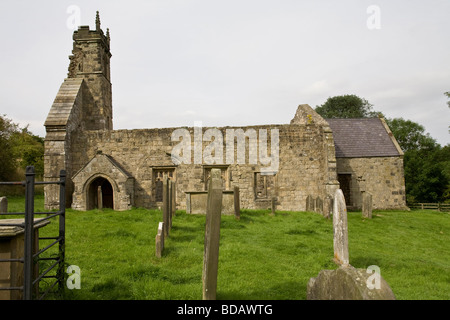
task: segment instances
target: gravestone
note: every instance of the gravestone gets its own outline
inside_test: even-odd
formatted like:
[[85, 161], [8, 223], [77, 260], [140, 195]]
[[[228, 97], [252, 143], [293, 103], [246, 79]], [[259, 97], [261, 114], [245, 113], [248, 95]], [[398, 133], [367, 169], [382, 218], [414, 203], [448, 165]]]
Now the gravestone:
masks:
[[333, 198], [331, 195], [327, 195], [323, 203], [323, 216], [328, 219], [329, 219], [332, 214], [333, 208]]
[[173, 203], [172, 199], [173, 195], [173, 188], [172, 190], [173, 185], [171, 180], [169, 180], [167, 181], [168, 185], [168, 195], [167, 202], [168, 214], [167, 212], [169, 223], [169, 231], [171, 230], [172, 224], [172, 219], [173, 211], [172, 207]]
[[342, 266], [335, 270], [321, 270], [316, 278], [310, 278], [307, 287], [307, 300], [395, 300], [395, 296], [390, 287], [380, 274], [374, 274], [368, 269], [355, 268], [350, 266]]
[[333, 225], [334, 237], [333, 241], [334, 247], [334, 256], [335, 262], [339, 264], [344, 266], [349, 264], [348, 239], [347, 211], [345, 200], [343, 193], [341, 189], [337, 189], [334, 196], [333, 215]]
[[240, 199], [239, 188], [240, 187], [236, 186], [234, 188], [234, 208], [235, 218], [238, 220], [240, 220]]
[[[395, 300], [395, 296], [387, 283], [381, 276], [379, 267], [373, 265], [367, 268], [367, 270], [355, 268], [349, 264], [347, 215], [346, 205], [343, 193], [341, 189], [337, 189], [335, 193], [333, 203], [334, 261], [339, 264], [339, 268], [335, 270], [321, 270], [316, 278], [310, 278], [307, 287], [307, 300]], [[331, 198], [327, 196], [327, 199]]]
[[0, 213], [7, 213], [8, 211], [8, 202], [7, 197], [0, 197]]
[[164, 231], [164, 236], [168, 236], [169, 234], [170, 219], [169, 210], [169, 200], [168, 179], [164, 177], [163, 184], [163, 200], [162, 209], [163, 213]]
[[176, 186], [174, 181], [171, 181], [172, 185], [172, 199], [171, 197], [172, 205], [171, 204], [172, 211], [172, 218], [175, 215], [176, 211]]
[[271, 215], [275, 215], [276, 211], [276, 201], [277, 201], [276, 197], [272, 197], [271, 202]]
[[209, 182], [206, 214], [206, 218], [204, 251], [204, 260], [202, 277], [203, 285], [203, 300], [216, 300], [217, 281], [219, 250], [220, 228], [222, 205], [222, 188], [221, 169], [211, 169], [210, 184]]
[[319, 197], [318, 196], [315, 200], [315, 212], [322, 214], [323, 214], [323, 202], [321, 198]]
[[362, 215], [364, 218], [368, 218], [371, 219], [372, 217], [372, 196], [370, 193], [366, 192], [362, 192]]
[[313, 197], [310, 195], [308, 195], [306, 201], [306, 211], [311, 212], [315, 211], [314, 210], [315, 205], [315, 201]]
[[155, 238], [155, 251], [156, 257], [160, 258], [162, 257], [162, 253], [164, 249], [164, 224], [163, 222], [159, 222], [157, 234]]

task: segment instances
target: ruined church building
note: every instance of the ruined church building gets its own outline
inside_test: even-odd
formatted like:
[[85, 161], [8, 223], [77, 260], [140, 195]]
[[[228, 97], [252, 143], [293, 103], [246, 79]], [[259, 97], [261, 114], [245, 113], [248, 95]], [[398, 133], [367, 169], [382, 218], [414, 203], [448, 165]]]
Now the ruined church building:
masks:
[[[61, 85], [45, 122], [46, 131], [45, 144], [45, 181], [58, 181], [60, 169], [65, 169], [68, 176], [66, 206], [78, 210], [88, 210], [97, 208], [100, 197], [102, 206], [116, 210], [127, 210], [133, 207], [158, 208], [162, 201], [162, 181], [165, 177], [175, 181], [176, 204], [178, 209], [194, 213], [194, 202], [197, 195], [205, 195], [211, 168], [221, 168], [224, 194], [232, 194], [235, 186], [240, 187], [240, 208], [257, 209], [269, 209], [272, 197], [276, 198], [278, 210], [305, 211], [307, 196], [324, 199], [338, 188], [342, 188], [348, 207], [361, 208], [362, 192], [368, 192], [372, 195], [373, 209], [400, 209], [406, 207], [403, 162], [403, 153], [384, 120], [380, 118], [348, 119], [324, 119], [308, 105], [300, 105], [290, 123], [277, 125], [259, 125], [242, 128], [218, 128], [226, 139], [226, 129], [265, 130], [268, 134], [268, 151], [271, 143], [270, 131], [277, 128], [279, 135], [279, 162], [277, 170], [269, 174], [263, 174], [266, 164], [249, 162], [250, 143], [246, 143], [246, 161], [216, 164], [198, 163], [175, 163], [171, 156], [172, 150], [180, 141], [172, 141], [171, 136], [176, 128], [166, 128], [123, 130], [113, 130], [113, 116], [110, 65], [111, 56], [109, 30], [105, 34], [100, 27], [100, 20], [97, 13], [95, 30], [90, 30], [89, 26], [81, 26], [73, 33], [73, 48], [67, 77]], [[57, 208], [59, 203], [59, 186], [45, 185], [45, 204], [47, 209]], [[185, 128], [194, 136], [194, 127]], [[203, 148], [208, 147], [208, 142], [203, 141]], [[204, 133], [209, 128], [201, 128]]]

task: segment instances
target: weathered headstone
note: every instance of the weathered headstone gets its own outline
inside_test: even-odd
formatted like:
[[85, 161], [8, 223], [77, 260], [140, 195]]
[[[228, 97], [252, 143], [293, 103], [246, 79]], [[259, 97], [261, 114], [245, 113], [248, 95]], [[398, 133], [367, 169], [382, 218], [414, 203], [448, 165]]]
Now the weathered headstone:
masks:
[[334, 196], [333, 217], [333, 222], [334, 238], [333, 242], [334, 246], [334, 256], [335, 262], [341, 265], [345, 266], [349, 264], [348, 237], [347, 211], [346, 206], [345, 199], [343, 193], [341, 189], [337, 189]]
[[239, 188], [240, 187], [236, 186], [234, 188], [234, 209], [235, 217], [238, 221], [240, 218], [240, 199]]
[[308, 195], [306, 201], [306, 211], [311, 212], [315, 211], [314, 210], [315, 204], [314, 198], [310, 195]]
[[323, 202], [321, 198], [319, 197], [318, 196], [315, 200], [315, 212], [322, 214], [323, 214]]
[[8, 202], [7, 197], [0, 197], [0, 213], [7, 213], [8, 211]]
[[276, 197], [272, 197], [271, 202], [271, 215], [275, 215], [276, 211], [276, 203], [277, 199]]
[[169, 214], [169, 200], [168, 179], [164, 177], [163, 184], [163, 200], [162, 209], [163, 213], [164, 231], [164, 236], [168, 236], [169, 234], [170, 219]]
[[366, 192], [362, 192], [362, 215], [363, 217], [371, 219], [372, 217], [372, 196], [370, 193]]
[[174, 181], [171, 181], [172, 185], [172, 199], [171, 197], [172, 203], [171, 207], [172, 209], [172, 218], [175, 214], [176, 212], [176, 186]]
[[[310, 300], [395, 300], [395, 296], [387, 282], [382, 278], [380, 274], [374, 274], [368, 269], [357, 269], [349, 265], [350, 266], [342, 266], [335, 270], [321, 270], [316, 278], [310, 278], [307, 287], [307, 299]], [[372, 284], [375, 280], [375, 285]]]
[[162, 253], [164, 249], [164, 224], [163, 222], [159, 222], [157, 234], [155, 238], [155, 251], [156, 257], [160, 258], [162, 257]]
[[328, 219], [329, 219], [332, 214], [333, 208], [333, 198], [331, 195], [327, 195], [325, 198], [323, 205], [323, 216]]
[[209, 184], [206, 214], [205, 241], [204, 246], [204, 260], [202, 277], [203, 285], [203, 300], [215, 300], [216, 298], [219, 251], [220, 227], [222, 204], [222, 190], [221, 169], [211, 169], [211, 176]]
[[168, 180], [167, 182], [168, 192], [168, 196], [167, 203], [168, 211], [169, 229], [169, 233], [172, 227], [172, 218], [173, 214], [172, 209], [173, 201], [172, 203], [173, 192], [173, 188], [172, 190], [173, 185], [171, 180]]

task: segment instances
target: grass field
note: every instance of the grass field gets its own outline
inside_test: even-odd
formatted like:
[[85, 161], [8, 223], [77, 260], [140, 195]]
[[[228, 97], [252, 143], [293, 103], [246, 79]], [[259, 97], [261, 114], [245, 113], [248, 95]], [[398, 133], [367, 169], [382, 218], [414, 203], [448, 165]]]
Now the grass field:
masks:
[[[111, 210], [81, 212], [66, 210], [66, 261], [68, 265], [78, 265], [81, 271], [81, 289], [66, 290], [64, 299], [202, 299], [202, 275], [205, 215], [189, 215], [179, 210], [174, 218], [170, 237], [166, 239], [163, 257], [159, 259], [155, 257], [155, 239], [158, 223], [162, 218], [161, 211], [138, 209], [118, 213]], [[303, 212], [281, 212], [272, 217], [267, 211], [243, 211], [239, 222], [232, 216], [222, 216], [221, 227], [217, 299], [292, 300], [306, 300], [306, 287], [309, 279], [316, 276], [323, 269], [336, 269], [333, 259], [333, 233], [332, 222], [315, 213]], [[375, 211], [372, 219], [363, 219], [360, 212], [348, 212], [350, 264], [358, 268], [365, 268], [376, 264], [398, 300], [450, 300], [450, 214], [427, 210], [423, 211]], [[41, 230], [41, 237], [58, 234], [56, 221]], [[23, 198], [11, 198], [9, 202], [11, 211], [23, 210]], [[43, 210], [43, 196], [36, 198], [36, 210]]]

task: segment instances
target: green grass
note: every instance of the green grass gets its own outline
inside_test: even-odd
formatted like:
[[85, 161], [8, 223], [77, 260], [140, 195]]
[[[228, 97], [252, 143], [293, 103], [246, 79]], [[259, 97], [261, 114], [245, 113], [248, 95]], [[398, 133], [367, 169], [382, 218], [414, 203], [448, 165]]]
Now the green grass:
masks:
[[[190, 215], [179, 211], [174, 218], [170, 237], [166, 239], [163, 257], [159, 259], [155, 257], [155, 238], [158, 222], [162, 220], [162, 213], [156, 210], [135, 209], [124, 212], [115, 212], [111, 210], [82, 212], [66, 210], [66, 264], [79, 266], [81, 270], [81, 290], [66, 290], [64, 299], [201, 299], [205, 215]], [[333, 261], [333, 233], [332, 222], [315, 213], [301, 212], [281, 212], [272, 217], [267, 211], [256, 211], [244, 210], [239, 221], [232, 216], [222, 216], [221, 227], [217, 299], [306, 300], [306, 286], [310, 277], [316, 277], [321, 270], [338, 268]], [[374, 212], [373, 219], [363, 219], [360, 212], [348, 212], [350, 264], [358, 268], [366, 268], [371, 265], [377, 265], [398, 299], [428, 300], [433, 299], [450, 300], [450, 214], [426, 210], [408, 212], [392, 211]], [[54, 221], [41, 230], [41, 236], [57, 235], [58, 222]], [[11, 211], [21, 210], [23, 198], [9, 199]], [[43, 197], [37, 197], [35, 204], [37, 210], [43, 210]]]

